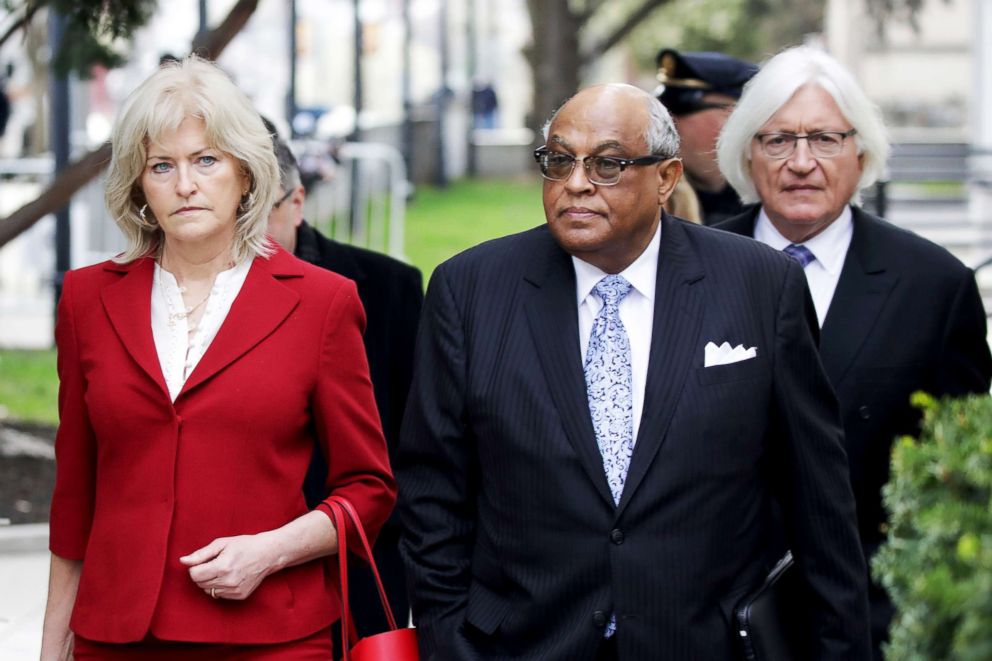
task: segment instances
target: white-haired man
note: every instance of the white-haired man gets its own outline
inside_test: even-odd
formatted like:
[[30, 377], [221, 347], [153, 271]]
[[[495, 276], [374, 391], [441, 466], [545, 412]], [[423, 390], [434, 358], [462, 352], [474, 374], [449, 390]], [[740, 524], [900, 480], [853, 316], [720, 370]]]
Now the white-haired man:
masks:
[[[985, 314], [972, 271], [942, 248], [859, 209], [860, 191], [874, 183], [882, 172], [889, 148], [880, 114], [843, 65], [825, 53], [805, 46], [786, 50], [768, 61], [749, 84], [718, 141], [718, 159], [722, 172], [746, 202], [759, 202], [754, 208], [717, 226], [784, 250], [803, 265], [821, 327], [820, 356], [841, 403], [851, 477], [857, 503], [859, 530], [865, 554], [870, 559], [886, 536], [886, 517], [881, 501], [880, 488], [888, 481], [890, 446], [895, 436], [916, 433], [920, 414], [909, 404], [910, 393], [921, 389], [937, 396], [989, 392], [992, 365], [987, 343]], [[870, 590], [873, 644], [879, 660], [893, 608], [882, 588], [873, 583]]]

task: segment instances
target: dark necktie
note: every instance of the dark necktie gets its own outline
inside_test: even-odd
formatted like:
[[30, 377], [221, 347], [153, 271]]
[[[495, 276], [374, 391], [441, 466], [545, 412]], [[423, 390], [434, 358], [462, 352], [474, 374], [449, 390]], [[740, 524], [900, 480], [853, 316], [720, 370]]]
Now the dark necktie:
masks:
[[812, 252], [803, 245], [791, 244], [782, 249], [782, 250], [796, 261], [805, 269], [806, 266], [816, 259]]

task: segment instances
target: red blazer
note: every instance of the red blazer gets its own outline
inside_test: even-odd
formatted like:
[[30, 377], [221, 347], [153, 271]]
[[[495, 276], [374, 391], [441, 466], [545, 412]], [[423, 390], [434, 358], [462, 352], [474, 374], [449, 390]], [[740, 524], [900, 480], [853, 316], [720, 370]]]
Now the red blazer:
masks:
[[340, 616], [331, 563], [320, 559], [270, 575], [246, 601], [214, 600], [195, 585], [178, 559], [218, 537], [255, 533], [279, 527], [307, 511], [301, 489], [316, 435], [329, 462], [328, 489], [350, 499], [373, 535], [389, 515], [396, 496], [362, 343], [364, 316], [353, 282], [298, 260], [280, 249], [269, 259], [257, 257], [223, 325], [175, 401], [171, 403], [153, 342], [150, 308], [154, 262], [146, 257], [125, 265], [108, 262], [67, 273], [57, 321], [60, 424], [56, 442], [57, 476], [51, 511], [51, 552], [84, 563], [70, 626], [85, 638], [110, 642], [139, 641], [149, 633], [161, 639], [206, 642], [267, 643], [297, 639], [325, 627]]

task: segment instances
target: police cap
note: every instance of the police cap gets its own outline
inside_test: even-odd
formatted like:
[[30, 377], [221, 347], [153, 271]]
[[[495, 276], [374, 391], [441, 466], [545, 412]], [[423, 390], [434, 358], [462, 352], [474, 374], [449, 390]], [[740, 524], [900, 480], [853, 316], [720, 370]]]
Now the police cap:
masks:
[[718, 93], [739, 99], [743, 86], [758, 72], [758, 66], [721, 53], [711, 52], [679, 52], [673, 49], [661, 49], [657, 57], [659, 86], [654, 93], [673, 115], [685, 115], [711, 106], [703, 102], [703, 95], [710, 93]]

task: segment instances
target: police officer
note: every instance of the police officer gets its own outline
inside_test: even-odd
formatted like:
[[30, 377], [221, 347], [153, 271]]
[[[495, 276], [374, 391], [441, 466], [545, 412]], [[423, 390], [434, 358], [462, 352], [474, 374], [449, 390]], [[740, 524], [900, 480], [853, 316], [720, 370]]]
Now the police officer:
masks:
[[743, 86], [759, 69], [754, 65], [720, 53], [708, 52], [680, 52], [665, 48], [657, 56], [659, 88], [654, 93], [673, 116], [681, 139], [685, 176], [697, 195], [702, 211], [703, 223], [711, 225], [742, 212], [743, 208], [737, 194], [727, 183], [720, 172], [716, 160], [716, 141], [721, 129], [741, 94]]

